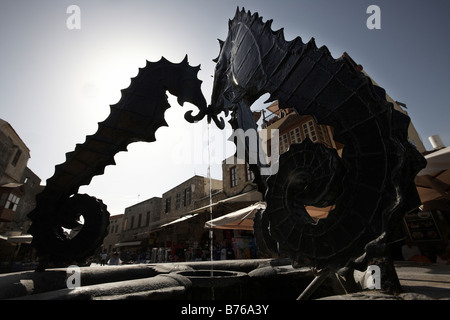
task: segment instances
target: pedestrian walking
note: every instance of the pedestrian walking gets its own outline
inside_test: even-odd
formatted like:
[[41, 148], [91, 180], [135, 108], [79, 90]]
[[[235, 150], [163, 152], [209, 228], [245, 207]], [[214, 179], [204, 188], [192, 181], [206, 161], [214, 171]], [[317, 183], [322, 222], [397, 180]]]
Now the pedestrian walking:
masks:
[[107, 254], [105, 249], [104, 251], [101, 255], [101, 258], [100, 265], [103, 266], [106, 264], [107, 258]]

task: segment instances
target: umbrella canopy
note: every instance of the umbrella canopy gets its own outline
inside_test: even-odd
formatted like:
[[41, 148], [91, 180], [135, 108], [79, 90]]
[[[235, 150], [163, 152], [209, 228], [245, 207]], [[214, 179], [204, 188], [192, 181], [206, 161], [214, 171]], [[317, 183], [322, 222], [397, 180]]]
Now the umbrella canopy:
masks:
[[212, 220], [206, 222], [204, 227], [207, 228], [223, 229], [244, 230], [253, 230], [253, 220], [257, 211], [266, 208], [266, 204], [262, 202], [258, 202], [252, 205], [228, 214], [224, 215]]
[[[244, 230], [253, 230], [253, 226], [254, 220], [255, 215], [258, 210], [266, 208], [266, 202], [258, 202], [252, 205], [225, 215], [221, 216], [217, 218], [206, 222], [204, 227], [207, 228], [223, 229]], [[330, 206], [325, 208], [321, 208], [309, 206], [306, 206], [305, 208], [310, 216], [316, 220], [326, 218], [329, 212], [334, 206]]]
[[14, 243], [31, 243], [33, 237], [31, 236], [33, 235], [26, 234], [25, 235], [11, 236], [7, 238], [7, 242]]
[[415, 179], [416, 186], [421, 200], [424, 205], [429, 202], [440, 200], [450, 200], [450, 194], [449, 196], [450, 186], [450, 147], [447, 147], [427, 155], [425, 157], [427, 161], [427, 166], [419, 172]]

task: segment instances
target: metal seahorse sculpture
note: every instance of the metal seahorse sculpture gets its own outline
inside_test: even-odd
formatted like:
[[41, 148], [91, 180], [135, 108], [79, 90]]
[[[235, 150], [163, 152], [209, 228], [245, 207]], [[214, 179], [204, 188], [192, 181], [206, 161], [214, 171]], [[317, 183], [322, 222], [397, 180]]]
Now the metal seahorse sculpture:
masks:
[[[206, 101], [201, 90], [201, 81], [196, 77], [200, 67], [192, 67], [188, 64], [187, 57], [180, 64], [174, 64], [163, 58], [157, 62], [147, 62], [146, 66], [140, 69], [138, 75], [132, 79], [129, 88], [122, 90], [122, 97], [117, 104], [111, 106], [111, 113], [104, 121], [100, 122], [96, 133], [88, 136], [83, 144], [77, 144], [74, 151], [66, 154], [66, 161], [56, 166], [54, 175], [48, 179], [45, 188], [36, 198], [36, 208], [29, 214], [32, 224], [29, 231], [33, 236], [32, 244], [36, 249], [41, 262], [40, 269], [45, 269], [46, 263], [69, 263], [82, 260], [92, 254], [101, 244], [106, 235], [109, 222], [109, 215], [106, 205], [100, 200], [85, 194], [77, 194], [80, 186], [89, 184], [94, 176], [103, 174], [106, 166], [115, 164], [114, 155], [121, 151], [126, 151], [128, 144], [139, 141], [150, 142], [155, 141], [155, 131], [162, 126], [168, 126], [163, 115], [170, 106], [167, 99], [166, 91], [178, 97], [178, 104], [191, 103], [199, 108], [199, 113], [193, 117], [191, 110], [185, 114], [185, 119], [190, 122], [202, 119], [206, 111]], [[67, 237], [62, 228], [81, 230], [73, 237]], [[84, 219], [84, 225], [79, 225], [80, 214]]]
[[[384, 291], [398, 290], [399, 284], [387, 247], [404, 214], [419, 207], [420, 202], [413, 179], [427, 162], [408, 140], [407, 131], [410, 121], [409, 117], [394, 109], [383, 89], [372, 84], [371, 80], [345, 59], [334, 59], [326, 47], [317, 48], [313, 38], [305, 45], [300, 37], [286, 42], [282, 30], [271, 31], [272, 19], [264, 23], [257, 13], [252, 14], [238, 9], [230, 22], [227, 40], [220, 42], [220, 52], [216, 62], [213, 91], [208, 115], [219, 127], [224, 128], [224, 120], [219, 118], [220, 112], [231, 113], [230, 123], [234, 129], [258, 129], [249, 107], [264, 94], [269, 93], [270, 97], [267, 102], [278, 100], [280, 108], [294, 108], [299, 115], [311, 115], [320, 124], [331, 126], [334, 131], [334, 140], [344, 145], [341, 157], [336, 151], [307, 139], [299, 144], [293, 144], [288, 151], [280, 156], [278, 173], [266, 176], [262, 175], [260, 162], [251, 166], [260, 190], [264, 195], [267, 207], [260, 218], [255, 220], [255, 234], [260, 247], [287, 254], [296, 264], [321, 269], [333, 270], [337, 273], [356, 269], [365, 271], [369, 264], [381, 265]], [[333, 206], [326, 218], [315, 222], [304, 207], [308, 205], [319, 207]]]

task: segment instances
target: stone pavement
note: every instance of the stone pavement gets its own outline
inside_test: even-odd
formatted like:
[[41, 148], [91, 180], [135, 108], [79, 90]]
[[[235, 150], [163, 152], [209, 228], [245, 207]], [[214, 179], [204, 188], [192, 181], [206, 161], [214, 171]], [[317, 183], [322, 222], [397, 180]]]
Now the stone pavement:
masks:
[[450, 299], [450, 265], [445, 265], [429, 264], [409, 262], [400, 262], [396, 264], [396, 269], [402, 286], [406, 293], [407, 292], [416, 293], [425, 295], [435, 299]]
[[320, 298], [320, 300], [450, 300], [450, 265], [443, 265], [415, 262], [395, 261], [395, 267], [404, 293], [397, 296], [388, 295], [375, 290], [369, 291], [365, 291], [344, 295], [329, 296], [324, 298]]

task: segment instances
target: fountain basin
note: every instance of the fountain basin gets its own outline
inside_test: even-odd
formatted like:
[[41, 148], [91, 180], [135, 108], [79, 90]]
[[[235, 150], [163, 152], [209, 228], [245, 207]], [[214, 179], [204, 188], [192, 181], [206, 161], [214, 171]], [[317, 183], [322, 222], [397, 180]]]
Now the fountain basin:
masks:
[[243, 286], [247, 283], [248, 277], [248, 273], [234, 271], [220, 270], [191, 270], [187, 271], [181, 271], [175, 272], [178, 274], [188, 278], [193, 283], [189, 293], [192, 299], [229, 299], [229, 297], [242, 298], [243, 294]]
[[241, 283], [246, 282], [248, 276], [247, 273], [234, 271], [222, 270], [188, 270], [182, 271], [175, 272], [188, 278], [192, 281], [193, 286], [200, 287], [223, 287], [230, 286]]

